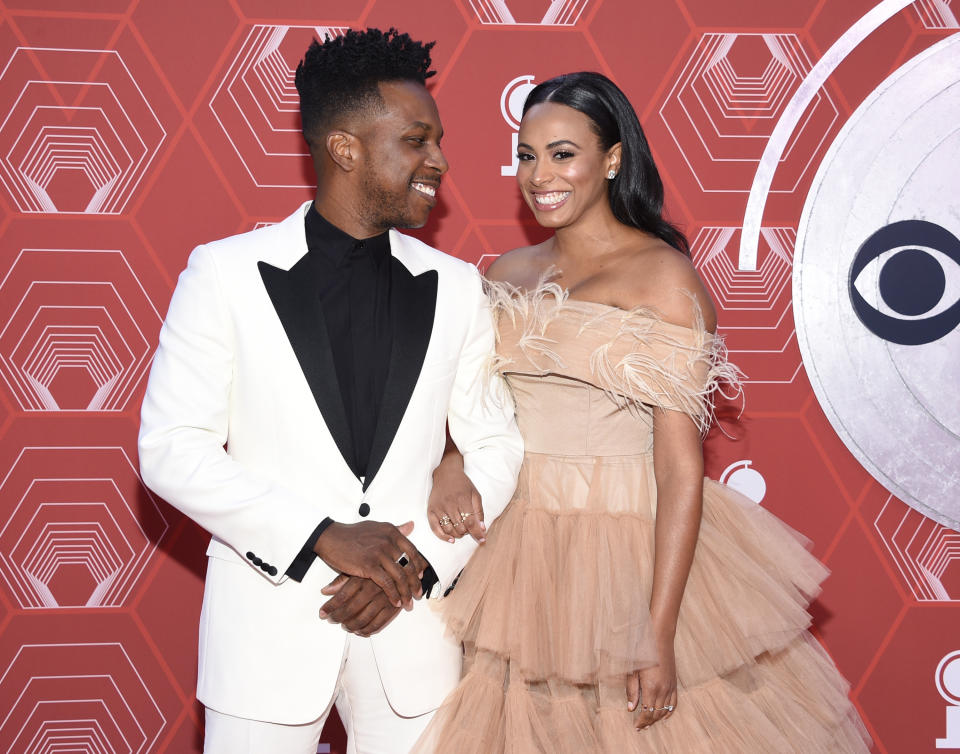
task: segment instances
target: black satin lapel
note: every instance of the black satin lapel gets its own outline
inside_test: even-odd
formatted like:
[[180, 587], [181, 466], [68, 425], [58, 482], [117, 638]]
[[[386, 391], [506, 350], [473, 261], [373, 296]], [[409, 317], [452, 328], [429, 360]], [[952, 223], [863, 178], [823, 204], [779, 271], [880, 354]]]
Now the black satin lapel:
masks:
[[320, 301], [312, 282], [313, 278], [305, 256], [287, 272], [261, 261], [257, 264], [264, 284], [324, 420], [338, 448], [349, 466], [352, 455], [352, 438], [342, 401], [324, 316]]
[[389, 368], [376, 429], [370, 453], [364, 485], [364, 490], [368, 487], [382, 464], [395, 436], [419, 377], [432, 332], [437, 298], [438, 275], [435, 270], [429, 270], [417, 276], [411, 275], [404, 265], [391, 256], [391, 312], [393, 339]]

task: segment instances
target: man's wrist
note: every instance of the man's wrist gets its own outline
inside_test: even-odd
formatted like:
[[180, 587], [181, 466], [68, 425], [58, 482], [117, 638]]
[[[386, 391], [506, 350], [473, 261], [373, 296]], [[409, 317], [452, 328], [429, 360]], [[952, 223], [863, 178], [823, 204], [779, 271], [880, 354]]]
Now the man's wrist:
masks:
[[311, 535], [312, 539], [311, 551], [318, 557], [320, 557], [320, 553], [318, 549], [320, 538], [330, 527], [336, 523], [332, 518], [326, 517], [319, 524]]
[[320, 537], [334, 522], [331, 518], [327, 517], [315, 528], [294, 560], [286, 570], [285, 575], [295, 581], [301, 582], [314, 561], [319, 555], [316, 550], [316, 544]]
[[432, 566], [428, 564], [424, 571], [420, 581], [424, 598], [430, 598], [432, 590], [440, 580]]

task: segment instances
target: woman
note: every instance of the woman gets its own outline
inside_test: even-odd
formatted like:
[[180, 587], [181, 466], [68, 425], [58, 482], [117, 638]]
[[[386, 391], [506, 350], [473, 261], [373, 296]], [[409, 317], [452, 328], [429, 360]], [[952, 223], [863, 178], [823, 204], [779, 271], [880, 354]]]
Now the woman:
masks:
[[[546, 242], [504, 253], [487, 272], [500, 335], [496, 368], [510, 384], [527, 450], [515, 498], [494, 524], [443, 606], [450, 627], [465, 645], [465, 676], [420, 741], [420, 752], [791, 752], [866, 751], [869, 740], [846, 694], [846, 685], [821, 647], [805, 632], [810, 618], [804, 610], [827, 571], [807, 553], [798, 534], [737, 493], [703, 477], [701, 438], [712, 419], [711, 393], [721, 382], [736, 387], [737, 374], [716, 337], [714, 307], [690, 260], [686, 239], [661, 217], [663, 188], [639, 122], [622, 91], [599, 73], [574, 73], [542, 83], [527, 97], [520, 129], [517, 178], [524, 198], [540, 224], [556, 231]], [[462, 537], [472, 509], [458, 454], [451, 452], [437, 471], [431, 511], [438, 537]]]

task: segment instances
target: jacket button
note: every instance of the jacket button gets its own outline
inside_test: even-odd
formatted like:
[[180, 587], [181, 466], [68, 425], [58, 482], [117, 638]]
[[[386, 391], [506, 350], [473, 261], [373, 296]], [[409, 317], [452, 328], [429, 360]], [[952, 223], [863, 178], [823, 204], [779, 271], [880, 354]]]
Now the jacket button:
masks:
[[268, 564], [261, 562], [259, 565], [260, 569], [264, 571], [264, 572], [268, 572], [270, 570], [271, 566]]
[[365, 517], [369, 515], [370, 511], [370, 506], [364, 502], [359, 507], [359, 516]]
[[258, 557], [254, 557], [252, 561], [257, 567], [261, 566], [263, 561]]
[[255, 557], [254, 553], [248, 551], [245, 556], [247, 559], [252, 561], [256, 558]]
[[278, 569], [274, 566], [270, 566], [267, 572], [268, 572], [270, 576], [276, 576], [278, 572]]

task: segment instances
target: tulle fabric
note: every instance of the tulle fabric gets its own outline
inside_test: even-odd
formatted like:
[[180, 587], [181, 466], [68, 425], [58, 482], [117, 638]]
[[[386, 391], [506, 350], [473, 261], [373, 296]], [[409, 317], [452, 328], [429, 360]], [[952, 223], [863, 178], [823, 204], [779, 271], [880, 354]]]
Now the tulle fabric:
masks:
[[[738, 673], [693, 687], [680, 686], [680, 704], [673, 716], [639, 732], [632, 726], [633, 714], [626, 710], [622, 686], [598, 687], [554, 684], [548, 694], [512, 678], [503, 660], [486, 653], [479, 654], [458, 688], [440, 710], [415, 750], [469, 754], [555, 752], [562, 754], [583, 754], [597, 752], [646, 754], [656, 752], [709, 754], [866, 752], [866, 735], [856, 714], [847, 701], [844, 690], [835, 688], [836, 670], [817, 642], [805, 635], [778, 654], [762, 656]], [[822, 696], [811, 690], [827, 688]]]
[[531, 454], [526, 459], [517, 496], [490, 529], [486, 545], [478, 551], [443, 606], [448, 625], [465, 646], [465, 674], [460, 686], [442, 707], [416, 752], [425, 752], [787, 752], [866, 752], [866, 734], [847, 696], [847, 686], [817, 642], [806, 631], [810, 619], [805, 609], [827, 570], [807, 552], [805, 539], [760, 507], [727, 487], [704, 480], [704, 509], [700, 537], [681, 608], [675, 644], [680, 702], [673, 717], [637, 733], [624, 696], [626, 674], [657, 662], [648, 613], [654, 551], [655, 508], [647, 494], [647, 506], [629, 512], [622, 503], [653, 484], [651, 457], [585, 459]]
[[449, 629], [464, 644], [464, 678], [436, 715], [414, 752], [505, 753], [669, 752], [673, 754], [768, 752], [867, 752], [869, 739], [847, 695], [847, 685], [819, 644], [807, 632], [810, 621], [806, 608], [828, 571], [807, 552], [808, 541], [759, 506], [731, 489], [705, 478], [701, 529], [678, 619], [675, 647], [679, 705], [672, 716], [638, 733], [626, 705], [625, 680], [630, 673], [658, 663], [648, 606], [652, 587], [657, 502], [650, 415], [653, 406], [684, 411], [699, 423], [711, 416], [704, 397], [718, 379], [736, 380], [721, 344], [709, 334], [658, 322], [651, 311], [630, 312], [568, 300], [560, 289], [522, 296], [502, 288], [497, 366], [512, 387], [527, 448], [515, 498], [495, 522], [442, 607]]

